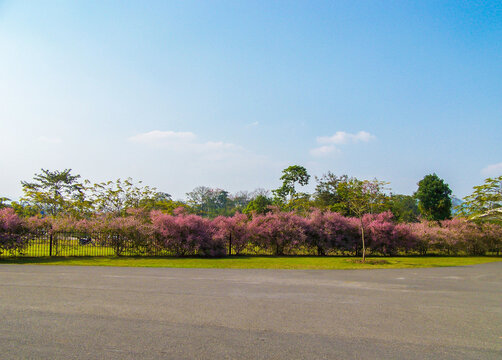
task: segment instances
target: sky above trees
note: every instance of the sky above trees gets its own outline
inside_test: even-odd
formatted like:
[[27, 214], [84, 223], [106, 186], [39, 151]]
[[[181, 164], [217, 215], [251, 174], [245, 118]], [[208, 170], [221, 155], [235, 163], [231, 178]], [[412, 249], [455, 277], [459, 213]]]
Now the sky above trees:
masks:
[[41, 168], [70, 169], [93, 181], [131, 177], [180, 198], [197, 186], [219, 187], [230, 191], [279, 188], [281, 170], [292, 164], [303, 164], [313, 176], [331, 172], [366, 179], [376, 178], [389, 182], [393, 192], [411, 194], [425, 174], [437, 173], [459, 198], [467, 195], [486, 178], [502, 175], [502, 81], [502, 4], [498, 2], [352, 2], [272, 1], [96, 2], [0, 1], [0, 194], [14, 199], [22, 195], [20, 181], [28, 179]]

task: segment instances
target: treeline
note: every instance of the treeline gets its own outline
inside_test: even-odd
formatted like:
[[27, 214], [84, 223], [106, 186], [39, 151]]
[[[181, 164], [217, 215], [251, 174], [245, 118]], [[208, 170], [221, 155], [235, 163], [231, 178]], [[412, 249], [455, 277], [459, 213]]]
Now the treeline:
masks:
[[[304, 216], [294, 212], [286, 212], [275, 209], [265, 214], [246, 215], [238, 213], [229, 217], [220, 216], [211, 219], [187, 213], [185, 208], [177, 208], [172, 215], [158, 210], [148, 211], [137, 209], [129, 209], [125, 216], [113, 216], [98, 214], [86, 219], [78, 219], [70, 216], [50, 217], [41, 218], [37, 216], [22, 218], [11, 208], [0, 209], [0, 252], [22, 253], [35, 235], [42, 233], [48, 234], [69, 233], [92, 239], [94, 245], [105, 245], [98, 242], [106, 239], [106, 246], [112, 246], [117, 256], [126, 251], [139, 255], [149, 255], [164, 249], [174, 256], [186, 256], [193, 255], [219, 257], [234, 254], [250, 253], [282, 255], [313, 254], [322, 255], [362, 255], [364, 245], [368, 254], [389, 256], [401, 254], [436, 254], [453, 255], [458, 254], [483, 255], [487, 252], [498, 255], [502, 249], [502, 226], [491, 223], [476, 223], [463, 219], [436, 221], [424, 221], [417, 223], [396, 223], [390, 211], [377, 214], [366, 214], [361, 218], [344, 216], [336, 212], [315, 210]], [[364, 231], [365, 241], [360, 242]]]
[[[298, 191], [298, 188], [309, 183], [310, 177], [305, 168], [295, 165], [283, 170], [280, 187], [271, 191], [260, 189], [253, 191], [242, 191], [232, 194], [223, 189], [200, 186], [187, 193], [185, 200], [174, 200], [169, 194], [130, 179], [93, 183], [71, 173], [71, 169], [51, 171], [43, 169], [29, 181], [21, 181], [23, 196], [19, 201], [10, 201], [6, 198], [0, 198], [0, 208], [7, 206], [12, 208], [21, 216], [52, 216], [69, 215], [79, 218], [87, 218], [96, 213], [124, 215], [128, 208], [141, 208], [147, 210], [159, 210], [172, 214], [175, 208], [183, 207], [190, 213], [210, 218], [221, 216], [231, 216], [237, 213], [249, 214], [253, 213], [264, 214], [273, 206], [284, 211], [293, 211], [304, 215], [315, 209], [334, 211], [346, 216], [357, 216], [358, 211], [354, 206], [354, 198], [364, 196], [372, 203], [367, 212], [374, 213], [391, 211], [396, 222], [411, 222], [418, 221], [420, 216], [430, 219], [439, 220], [449, 218], [451, 206], [449, 198], [450, 191], [446, 184], [439, 191], [445, 194], [443, 198], [435, 201], [443, 201], [443, 214], [432, 214], [427, 208], [420, 208], [420, 202], [416, 196], [393, 194], [387, 187], [387, 183], [376, 180], [361, 180], [345, 175], [337, 176], [330, 172], [316, 179], [315, 193], [310, 194]], [[438, 192], [437, 188], [429, 192]]]

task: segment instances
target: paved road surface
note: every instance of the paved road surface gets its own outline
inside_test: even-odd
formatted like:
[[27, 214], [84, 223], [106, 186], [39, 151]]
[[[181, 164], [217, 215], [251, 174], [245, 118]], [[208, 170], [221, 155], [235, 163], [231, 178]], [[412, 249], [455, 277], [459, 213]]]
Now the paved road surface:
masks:
[[423, 269], [332, 271], [127, 268], [0, 265], [0, 359], [7, 359], [502, 359], [502, 262], [468, 267]]

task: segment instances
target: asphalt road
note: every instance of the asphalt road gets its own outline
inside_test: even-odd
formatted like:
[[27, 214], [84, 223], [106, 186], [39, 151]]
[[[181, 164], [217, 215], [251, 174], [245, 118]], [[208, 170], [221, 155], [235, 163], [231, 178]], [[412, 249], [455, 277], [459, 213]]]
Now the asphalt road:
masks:
[[502, 359], [502, 262], [468, 267], [422, 269], [330, 271], [127, 268], [0, 265], [0, 359]]

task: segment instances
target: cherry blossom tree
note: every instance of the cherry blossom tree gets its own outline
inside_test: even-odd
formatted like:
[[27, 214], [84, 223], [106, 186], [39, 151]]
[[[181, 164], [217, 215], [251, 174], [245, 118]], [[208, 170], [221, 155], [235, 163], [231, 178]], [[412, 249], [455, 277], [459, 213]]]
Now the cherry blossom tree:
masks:
[[234, 216], [230, 217], [219, 216], [213, 220], [214, 232], [214, 240], [228, 244], [228, 249], [227, 254], [231, 256], [232, 249], [237, 256], [246, 248], [249, 243], [250, 237], [248, 226], [248, 217], [244, 214], [236, 213]]
[[306, 220], [292, 212], [276, 212], [278, 211], [257, 216], [250, 222], [249, 227], [255, 244], [266, 250], [272, 250], [275, 255], [283, 255], [290, 252], [294, 249], [299, 249], [305, 245], [306, 235]]

